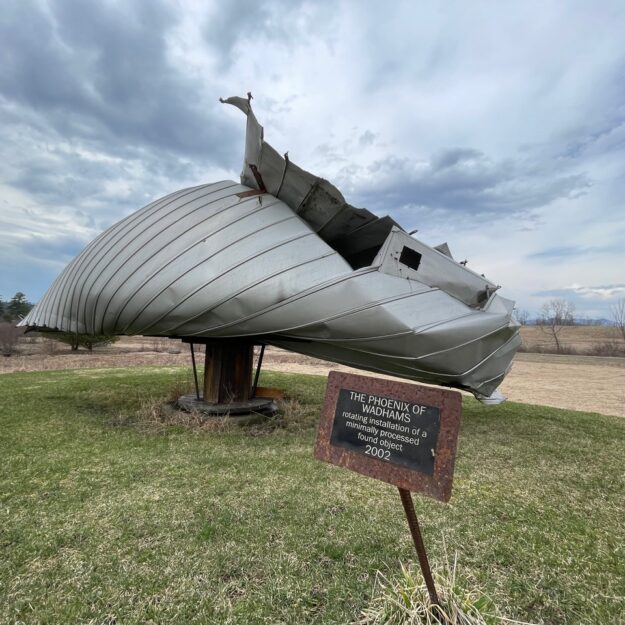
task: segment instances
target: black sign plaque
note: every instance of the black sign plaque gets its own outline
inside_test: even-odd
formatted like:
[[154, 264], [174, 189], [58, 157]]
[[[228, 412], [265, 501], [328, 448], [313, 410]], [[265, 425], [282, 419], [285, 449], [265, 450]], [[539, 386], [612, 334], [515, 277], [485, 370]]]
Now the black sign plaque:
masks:
[[434, 472], [435, 453], [440, 426], [440, 412], [439, 408], [345, 388], [341, 388], [336, 406], [331, 438], [331, 445], [343, 447], [352, 451], [398, 465], [404, 466], [432, 476]]

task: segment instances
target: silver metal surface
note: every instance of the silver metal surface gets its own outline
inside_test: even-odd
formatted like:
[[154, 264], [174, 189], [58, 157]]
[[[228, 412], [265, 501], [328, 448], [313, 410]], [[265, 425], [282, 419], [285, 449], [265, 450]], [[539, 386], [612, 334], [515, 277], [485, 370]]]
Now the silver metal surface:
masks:
[[20, 325], [88, 334], [138, 334], [175, 337], [259, 337], [260, 342], [376, 372], [471, 390], [479, 397], [489, 396], [501, 382], [520, 343], [517, 324], [511, 318], [513, 303], [495, 294], [498, 286], [453, 260], [446, 244], [434, 249], [408, 235], [392, 220], [349, 205], [335, 187], [283, 158], [263, 140], [263, 131], [245, 98], [227, 99], [248, 115], [243, 184], [224, 181], [181, 190], [152, 203], [111, 227], [92, 242], [62, 273]]

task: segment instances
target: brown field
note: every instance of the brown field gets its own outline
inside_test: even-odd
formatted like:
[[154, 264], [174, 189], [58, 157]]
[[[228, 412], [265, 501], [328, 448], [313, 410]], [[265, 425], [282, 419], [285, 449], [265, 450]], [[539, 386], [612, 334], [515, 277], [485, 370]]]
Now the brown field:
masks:
[[[625, 358], [616, 358], [576, 355], [559, 355], [531, 353], [518, 353], [515, 359], [512, 370], [500, 388], [511, 401], [595, 412], [625, 417]], [[156, 365], [191, 365], [188, 347], [175, 340], [138, 337], [125, 337], [113, 345], [94, 349], [93, 353], [82, 349], [74, 353], [67, 347], [46, 339], [30, 338], [20, 346], [20, 354], [0, 359], [0, 373], [23, 371], [82, 368], [105, 368]], [[263, 367], [271, 370], [326, 375], [330, 369], [356, 371], [345, 367], [273, 348], [268, 348]], [[566, 343], [581, 352], [592, 351], [593, 346], [607, 340], [617, 342], [614, 328], [577, 326], [563, 329], [561, 337], [566, 337]], [[538, 327], [524, 327], [521, 331], [525, 343], [547, 341], [546, 335]]]
[[[617, 328], [610, 326], [579, 326], [563, 326], [558, 335], [562, 347], [565, 352], [572, 351], [577, 353], [590, 355], [606, 346], [613, 346], [617, 348], [625, 348], [625, 344]], [[548, 328], [544, 328], [540, 326], [522, 326], [521, 334], [525, 351], [530, 352], [542, 350], [555, 350], [555, 343], [553, 337]]]

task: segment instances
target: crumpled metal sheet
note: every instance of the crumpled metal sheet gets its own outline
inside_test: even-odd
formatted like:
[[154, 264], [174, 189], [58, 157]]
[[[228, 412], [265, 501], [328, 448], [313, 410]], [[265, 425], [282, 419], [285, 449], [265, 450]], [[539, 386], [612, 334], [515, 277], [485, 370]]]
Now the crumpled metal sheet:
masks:
[[250, 98], [232, 97], [221, 101], [235, 106], [247, 116], [247, 121], [244, 165], [241, 174], [241, 183], [260, 190], [258, 173], [266, 190], [283, 201], [308, 223], [319, 236], [356, 266], [369, 264], [393, 227], [402, 228], [388, 216], [380, 218], [366, 209], [356, 208], [347, 203], [338, 189], [329, 182], [302, 169], [290, 161], [287, 155], [282, 156], [264, 140], [264, 130], [257, 120], [250, 105]]
[[453, 260], [447, 246], [434, 249], [411, 237], [391, 220], [348, 205], [335, 187], [287, 161], [263, 141], [263, 132], [245, 98], [228, 99], [249, 116], [242, 184], [226, 181], [181, 190], [153, 202], [110, 228], [93, 241], [62, 273], [20, 325], [68, 332], [189, 337], [249, 337], [297, 352], [377, 372], [471, 390], [479, 397], [489, 396], [501, 382], [520, 343], [517, 324], [511, 319], [512, 303], [496, 294], [496, 285]]

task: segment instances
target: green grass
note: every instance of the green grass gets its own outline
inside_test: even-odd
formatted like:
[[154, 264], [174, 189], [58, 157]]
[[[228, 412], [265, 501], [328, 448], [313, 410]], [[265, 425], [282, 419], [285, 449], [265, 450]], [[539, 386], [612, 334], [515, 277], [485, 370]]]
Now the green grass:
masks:
[[[314, 376], [264, 374], [262, 384], [288, 389], [291, 416], [268, 425], [213, 432], [178, 424], [144, 427], [139, 408], [150, 397], [165, 397], [187, 373], [172, 367], [6, 374], [0, 377], [0, 623], [194, 624], [199, 623], [351, 623], [370, 602], [378, 569], [390, 580], [401, 575], [401, 565], [415, 559], [397, 491], [393, 487], [317, 461], [312, 456], [316, 420], [326, 380]], [[605, 416], [511, 403], [487, 409], [471, 399], [465, 401], [452, 500], [448, 506], [417, 496], [416, 505], [433, 567], [444, 567], [444, 542], [449, 554], [457, 553], [459, 574], [490, 597], [503, 614], [519, 620], [553, 624], [625, 624], [625, 420]]]

